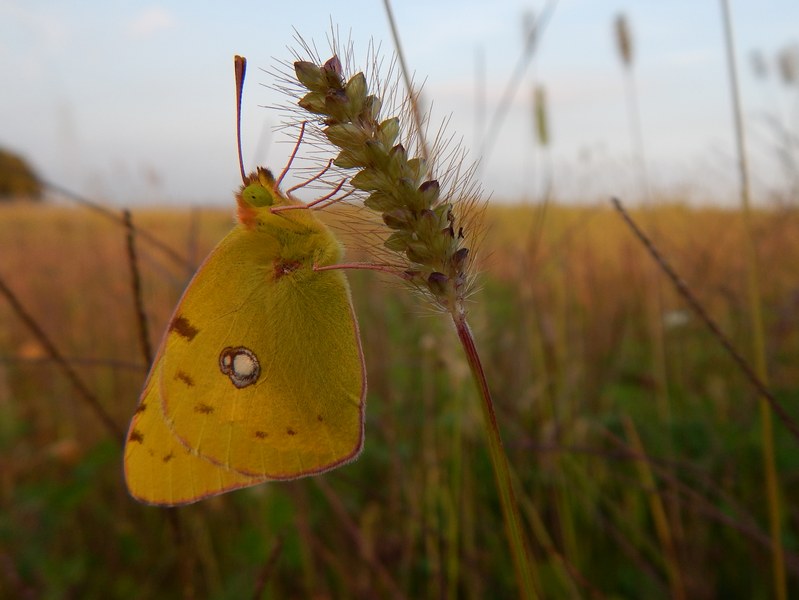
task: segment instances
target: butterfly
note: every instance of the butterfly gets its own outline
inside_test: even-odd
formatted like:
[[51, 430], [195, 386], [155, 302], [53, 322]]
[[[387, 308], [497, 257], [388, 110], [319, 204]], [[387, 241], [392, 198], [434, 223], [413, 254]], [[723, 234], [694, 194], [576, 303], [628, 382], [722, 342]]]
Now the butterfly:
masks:
[[[355, 459], [363, 446], [366, 375], [358, 326], [346, 277], [341, 269], [323, 269], [341, 263], [342, 248], [325, 224], [305, 205], [279, 190], [280, 179], [261, 167], [246, 177], [237, 196], [237, 224], [206, 258], [190, 282], [172, 316], [148, 376], [129, 429], [124, 451], [125, 479], [132, 497], [149, 504], [170, 506], [190, 503], [213, 495], [267, 481], [291, 479], [323, 472]], [[238, 101], [240, 106], [245, 60], [236, 56]]]

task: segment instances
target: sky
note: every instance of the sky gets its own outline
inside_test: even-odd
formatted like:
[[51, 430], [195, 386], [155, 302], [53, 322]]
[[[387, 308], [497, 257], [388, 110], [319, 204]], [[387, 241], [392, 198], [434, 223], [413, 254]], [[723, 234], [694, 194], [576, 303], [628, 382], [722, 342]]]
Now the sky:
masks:
[[[249, 60], [243, 115], [243, 148], [246, 164], [264, 163], [279, 171], [291, 149], [283, 133], [273, 130], [287, 115], [269, 106], [288, 101], [270, 88], [280, 61], [291, 60], [297, 34], [314, 43], [325, 57], [332, 23], [343, 38], [352, 38], [356, 65], [366, 61], [370, 39], [390, 55], [394, 48], [383, 2], [274, 1], [187, 2], [0, 0], [0, 146], [23, 155], [46, 180], [115, 205], [168, 204], [225, 204], [238, 185], [232, 56], [239, 53]], [[720, 0], [560, 0], [540, 36], [532, 61], [517, 81], [517, 91], [502, 121], [490, 127], [494, 140], [489, 153], [480, 153], [486, 130], [523, 53], [525, 14], [541, 15], [546, 0], [453, 1], [394, 0], [393, 7], [408, 67], [424, 85], [423, 96], [434, 124], [448, 120], [447, 130], [480, 162], [479, 181], [495, 201], [539, 200], [549, 179], [556, 199], [593, 202], [613, 194], [634, 201], [642, 198], [640, 162], [633, 150], [626, 79], [613, 37], [613, 21], [620, 12], [627, 16], [634, 42], [633, 80], [638, 102], [647, 178], [655, 196], [734, 204], [737, 200], [737, 173]], [[799, 3], [795, 0], [730, 1], [740, 70], [742, 100], [757, 197], [764, 202], [769, 191], [786, 183], [775, 149], [774, 123], [799, 135], [799, 86], [783, 86], [773, 66], [780, 49], [799, 44]], [[535, 141], [532, 99], [535, 85], [545, 90], [551, 140], [544, 150]], [[766, 77], [757, 77], [751, 67], [751, 52], [760, 51], [768, 68]]]

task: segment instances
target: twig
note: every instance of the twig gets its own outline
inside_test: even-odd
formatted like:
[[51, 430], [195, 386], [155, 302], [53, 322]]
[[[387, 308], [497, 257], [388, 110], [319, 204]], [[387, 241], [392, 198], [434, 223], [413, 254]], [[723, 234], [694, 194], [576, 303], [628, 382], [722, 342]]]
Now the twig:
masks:
[[275, 540], [272, 550], [257, 578], [253, 596], [253, 600], [259, 600], [263, 595], [265, 587], [273, 573], [274, 569], [283, 547], [283, 537], [278, 535]]
[[[744, 535], [754, 542], [765, 548], [771, 548], [771, 539], [768, 533], [760, 529], [756, 521], [737, 500], [725, 492], [721, 486], [708, 477], [692, 464], [667, 460], [640, 454], [630, 448], [627, 442], [606, 429], [602, 432], [604, 436], [620, 449], [616, 454], [588, 448], [570, 448], [554, 449], [554, 451], [572, 452], [605, 457], [610, 460], [644, 462], [657, 472], [659, 477], [665, 481], [688, 501], [692, 509]], [[723, 509], [713, 504], [710, 497], [697, 491], [673, 471], [675, 467], [688, 471], [707, 492], [718, 496], [717, 502]], [[789, 552], [786, 556], [792, 573], [799, 574], [799, 556]]]
[[487, 136], [483, 138], [483, 142], [478, 155], [482, 161], [486, 162], [511, 103], [522, 80], [525, 72], [534, 54], [542, 34], [553, 14], [557, 4], [557, 0], [550, 0], [543, 9], [541, 14], [535, 21], [533, 29], [528, 33], [525, 46], [514, 71], [509, 79], [498, 106], [492, 117], [488, 130]]
[[[50, 189], [118, 223], [124, 224], [124, 220], [118, 213], [103, 206], [59, 185], [40, 178], [40, 183]], [[145, 230], [139, 230], [138, 233], [141, 238], [145, 239], [175, 262], [191, 271], [192, 269], [189, 260], [164, 242]]]
[[132, 222], [132, 217], [129, 209], [125, 208], [123, 212], [123, 221], [126, 228], [126, 241], [127, 255], [131, 273], [131, 284], [135, 309], [137, 320], [139, 339], [143, 355], [147, 364], [152, 363], [153, 358], [152, 347], [150, 341], [148, 324], [143, 301], [142, 292], [141, 277], [137, 255], [135, 241], [135, 236], [136, 232]]
[[124, 442], [124, 434], [99, 401], [60, 352], [55, 345], [36, 321], [25, 309], [23, 305], [0, 276], [0, 291], [8, 300], [13, 310], [38, 340], [52, 358], [59, 366], [82, 398], [108, 430], [111, 435], [121, 444]]
[[177, 552], [177, 559], [180, 581], [181, 597], [185, 600], [193, 600], [197, 597], [194, 580], [196, 557], [195, 548], [189, 545], [188, 540], [186, 539], [184, 527], [177, 508], [171, 507], [166, 509], [165, 516], [170, 530], [173, 546]]
[[389, 571], [366, 542], [358, 525], [352, 518], [339, 497], [323, 477], [317, 477], [313, 481], [318, 489], [322, 492], [329, 505], [358, 549], [361, 559], [369, 565], [375, 572], [378, 578], [385, 587], [386, 596], [400, 600], [406, 597]]
[[662, 270], [670, 279], [679, 293], [685, 300], [721, 344], [757, 391], [765, 398], [771, 407], [794, 437], [799, 441], [799, 427], [773, 395], [767, 387], [717, 324], [708, 314], [689, 288], [655, 247], [653, 243], [636, 224], [617, 198], [611, 198], [614, 207], [643, 244]]
[[419, 105], [419, 92], [414, 90], [409, 70], [404, 58], [404, 54], [398, 31], [391, 6], [390, 0], [384, 0], [384, 5], [392, 34], [396, 51], [411, 107], [412, 114], [419, 141], [420, 149], [423, 158], [429, 162], [430, 154], [425, 134], [424, 133], [423, 120]]

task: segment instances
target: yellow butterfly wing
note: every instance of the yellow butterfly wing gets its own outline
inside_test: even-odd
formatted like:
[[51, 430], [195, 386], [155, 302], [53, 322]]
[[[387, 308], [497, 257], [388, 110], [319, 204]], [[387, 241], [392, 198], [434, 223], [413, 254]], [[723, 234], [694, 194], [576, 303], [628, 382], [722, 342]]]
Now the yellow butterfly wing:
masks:
[[156, 362], [149, 378], [129, 431], [125, 454], [125, 472], [129, 490], [134, 497], [146, 503], [162, 505], [177, 505], [193, 502], [205, 496], [256, 484], [263, 480], [246, 476], [231, 470], [224, 469], [194, 454], [177, 439], [164, 420], [160, 398], [161, 370], [160, 362]]
[[[270, 479], [289, 479], [328, 470], [355, 458], [363, 444], [363, 419], [366, 379], [359, 334], [346, 279], [340, 270], [316, 271], [312, 267], [334, 264], [341, 259], [341, 249], [326, 227], [308, 210], [298, 209], [275, 213], [241, 203], [240, 223], [214, 250], [192, 280], [172, 318], [131, 427], [125, 453], [126, 477], [131, 494], [152, 504], [179, 504]], [[278, 202], [288, 202], [282, 196], [274, 195]]]

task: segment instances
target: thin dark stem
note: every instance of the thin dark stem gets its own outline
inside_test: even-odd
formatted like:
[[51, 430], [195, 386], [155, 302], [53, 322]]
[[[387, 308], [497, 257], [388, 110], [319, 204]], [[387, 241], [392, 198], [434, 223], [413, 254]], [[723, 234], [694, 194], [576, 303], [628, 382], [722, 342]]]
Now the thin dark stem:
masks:
[[333, 511], [357, 547], [361, 558], [376, 572], [378, 578], [385, 587], [387, 595], [397, 600], [401, 600], [406, 597], [393, 577], [391, 573], [375, 553], [371, 545], [367, 543], [357, 522], [353, 520], [341, 499], [322, 477], [313, 479], [316, 486], [322, 493]]
[[263, 595], [266, 585], [272, 576], [274, 572], [277, 561], [283, 549], [283, 537], [278, 535], [275, 540], [272, 550], [258, 576], [253, 595], [253, 600], [259, 600]]
[[[690, 502], [692, 509], [746, 536], [754, 542], [767, 549], [771, 547], [771, 539], [768, 533], [760, 529], [754, 517], [721, 487], [693, 465], [646, 456], [631, 449], [625, 440], [604, 429], [603, 435], [621, 450], [616, 452], [586, 448], [569, 448], [551, 449], [557, 452], [565, 452], [580, 453], [602, 457], [608, 460], [646, 462], [665, 481]], [[675, 467], [685, 471], [695, 477], [698, 484], [708, 492], [718, 496], [715, 505], [712, 499], [696, 490], [694, 486], [687, 483], [673, 471]], [[799, 574], [799, 556], [792, 553], [787, 553], [788, 564], [794, 574]]]
[[123, 217], [127, 232], [126, 239], [126, 243], [127, 255], [131, 273], [131, 285], [135, 310], [136, 314], [140, 344], [143, 355], [147, 364], [152, 363], [153, 357], [152, 347], [150, 341], [148, 323], [144, 307], [142, 293], [141, 276], [137, 257], [135, 241], [135, 230], [132, 223], [132, 217], [129, 210], [125, 209], [123, 213]]
[[395, 48], [406, 88], [410, 102], [414, 123], [418, 136], [421, 154], [426, 161], [429, 161], [430, 155], [426, 138], [424, 134], [423, 120], [419, 104], [419, 92], [413, 89], [413, 84], [411, 79], [409, 70], [405, 61], [403, 49], [391, 6], [390, 0], [384, 0], [384, 5], [391, 30]]
[[[124, 219], [115, 211], [107, 208], [72, 191], [43, 179], [39, 181], [49, 189], [114, 221], [119, 224], [124, 224]], [[146, 230], [138, 230], [137, 232], [140, 238], [144, 239], [154, 247], [158, 249], [162, 252], [174, 262], [190, 271], [193, 269], [189, 260], [167, 244]]]
[[558, 0], [550, 0], [545, 6], [534, 24], [534, 28], [528, 33], [527, 39], [522, 53], [503, 93], [500, 102], [492, 117], [478, 155], [482, 161], [487, 161], [489, 155], [516, 93], [524, 78], [523, 76], [534, 54], [543, 32], [552, 16]]
[[612, 203], [628, 225], [643, 244], [664, 273], [668, 276], [677, 290], [725, 349], [753, 386], [767, 401], [771, 407], [794, 437], [799, 441], [799, 427], [774, 396], [742, 355], [733, 345], [729, 338], [725, 335], [719, 326], [709, 315], [699, 301], [693, 294], [685, 283], [655, 247], [653, 243], [636, 224], [617, 198], [613, 198]]
[[0, 292], [7, 298], [13, 310], [33, 334], [52, 358], [59, 366], [70, 381], [81, 397], [120, 445], [124, 443], [124, 434], [99, 401], [63, 356], [49, 337], [30, 314], [26, 311], [23, 305], [13, 292], [6, 284], [4, 280], [0, 277]]
[[173, 546], [177, 551], [178, 571], [179, 571], [181, 595], [184, 600], [194, 600], [196, 593], [194, 579], [196, 556], [193, 547], [189, 545], [181, 519], [177, 508], [171, 507], [166, 509], [165, 514], [171, 534]]

